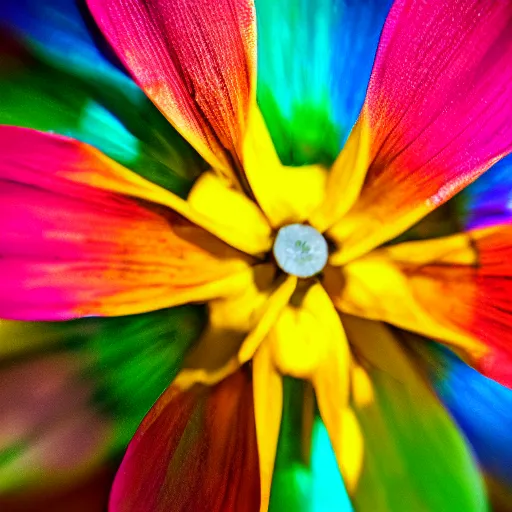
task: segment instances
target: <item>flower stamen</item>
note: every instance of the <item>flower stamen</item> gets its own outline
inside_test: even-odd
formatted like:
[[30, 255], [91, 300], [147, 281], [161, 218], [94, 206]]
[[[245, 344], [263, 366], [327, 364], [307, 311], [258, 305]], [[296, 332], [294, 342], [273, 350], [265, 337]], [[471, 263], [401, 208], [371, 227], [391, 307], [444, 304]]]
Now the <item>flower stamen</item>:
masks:
[[311, 277], [319, 272], [325, 267], [328, 257], [328, 245], [321, 233], [311, 226], [300, 224], [291, 224], [281, 228], [278, 233], [273, 248], [274, 256], [279, 267], [285, 272], [292, 275], [303, 278]]

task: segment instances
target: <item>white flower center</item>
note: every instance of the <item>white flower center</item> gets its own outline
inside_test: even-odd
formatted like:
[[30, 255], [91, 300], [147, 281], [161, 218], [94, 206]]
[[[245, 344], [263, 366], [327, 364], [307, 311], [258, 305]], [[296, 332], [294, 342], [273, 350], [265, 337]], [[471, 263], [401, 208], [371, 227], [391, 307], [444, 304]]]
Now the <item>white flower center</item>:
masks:
[[325, 267], [328, 257], [328, 245], [323, 235], [314, 228], [310, 226], [299, 224], [291, 224], [280, 229], [274, 243], [273, 252], [278, 265], [284, 271], [289, 274], [304, 278], [310, 277], [318, 273]]

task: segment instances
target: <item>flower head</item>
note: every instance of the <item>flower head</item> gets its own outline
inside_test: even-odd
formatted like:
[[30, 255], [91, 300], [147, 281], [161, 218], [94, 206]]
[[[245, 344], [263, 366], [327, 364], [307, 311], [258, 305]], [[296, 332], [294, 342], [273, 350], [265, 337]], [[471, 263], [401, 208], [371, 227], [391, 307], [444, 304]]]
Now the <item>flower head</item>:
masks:
[[[481, 224], [440, 237], [424, 226], [430, 216], [512, 150], [512, 9], [509, 2], [395, 0], [384, 26], [363, 105], [347, 137], [335, 130], [339, 155], [329, 158], [332, 134], [321, 152], [320, 133], [294, 157], [286, 157], [275, 126], [294, 118], [294, 104], [278, 118], [271, 113], [283, 87], [270, 63], [257, 64], [260, 49], [256, 25], [270, 31], [258, 14], [276, 15], [268, 1], [241, 0], [159, 0], [87, 0], [91, 14], [126, 69], [167, 120], [204, 161], [190, 191], [179, 195], [128, 168], [92, 146], [64, 136], [13, 126], [0, 127], [0, 161], [2, 240], [0, 247], [0, 317], [13, 320], [69, 320], [81, 317], [133, 315], [188, 304], [207, 304], [208, 322], [198, 341], [187, 352], [178, 374], [138, 427], [116, 477], [110, 501], [111, 511], [163, 510], [266, 511], [288, 466], [279, 459], [279, 435], [287, 424], [287, 382], [303, 382], [299, 395], [301, 418], [291, 429], [300, 433], [303, 461], [320, 435], [314, 421], [325, 426], [343, 482], [358, 510], [484, 510], [484, 491], [472, 455], [426, 381], [427, 370], [458, 360], [424, 338], [443, 344], [482, 373], [509, 387], [512, 383], [509, 336], [511, 227], [505, 222]], [[379, 488], [380, 475], [394, 472], [414, 483], [403, 492]], [[344, 84], [335, 74], [335, 83], [323, 84], [327, 92]], [[336, 127], [335, 104], [328, 120]], [[415, 241], [414, 230], [430, 235]], [[441, 487], [432, 492], [428, 480]], [[337, 4], [328, 2], [333, 17]]]

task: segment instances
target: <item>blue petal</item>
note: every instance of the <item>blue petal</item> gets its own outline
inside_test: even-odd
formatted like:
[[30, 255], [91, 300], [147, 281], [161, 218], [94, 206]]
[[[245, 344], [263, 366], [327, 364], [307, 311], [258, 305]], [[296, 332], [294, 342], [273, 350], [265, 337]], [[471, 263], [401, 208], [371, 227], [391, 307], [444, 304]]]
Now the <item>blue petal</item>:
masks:
[[461, 193], [459, 203], [465, 228], [472, 228], [488, 226], [512, 221], [512, 155], [501, 160]]
[[357, 117], [364, 98], [381, 30], [390, 5], [391, 0], [285, 0], [278, 2], [274, 0], [255, 0], [258, 24], [258, 101], [280, 156], [285, 163], [298, 165], [321, 161], [330, 162], [336, 157]]
[[434, 386], [439, 396], [465, 434], [472, 446], [481, 465], [488, 473], [507, 484], [512, 485], [512, 390], [507, 388], [484, 376], [466, 364], [449, 351], [441, 346], [432, 346], [432, 350], [428, 357]]

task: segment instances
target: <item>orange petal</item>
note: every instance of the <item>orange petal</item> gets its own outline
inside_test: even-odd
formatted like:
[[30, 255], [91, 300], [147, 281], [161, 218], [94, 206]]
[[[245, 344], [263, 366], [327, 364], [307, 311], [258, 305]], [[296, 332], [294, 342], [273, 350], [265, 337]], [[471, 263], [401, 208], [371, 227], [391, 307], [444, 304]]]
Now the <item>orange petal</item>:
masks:
[[241, 147], [249, 105], [255, 98], [256, 43], [254, 6], [252, 0], [217, 0], [213, 9], [211, 4], [202, 0], [128, 0], [87, 0], [89, 7], [95, 19], [125, 65], [145, 92], [173, 125], [210, 164], [233, 183], [236, 179], [236, 168], [241, 159]]
[[487, 351], [482, 343], [456, 326], [441, 322], [432, 313], [431, 309], [418, 301], [407, 277], [385, 251], [381, 250], [371, 253], [348, 264], [342, 268], [334, 267], [326, 267], [324, 274], [324, 285], [335, 305], [342, 312], [374, 320], [379, 320], [390, 323], [402, 328], [418, 332], [435, 339], [442, 340], [465, 351], [472, 357], [479, 357]]

